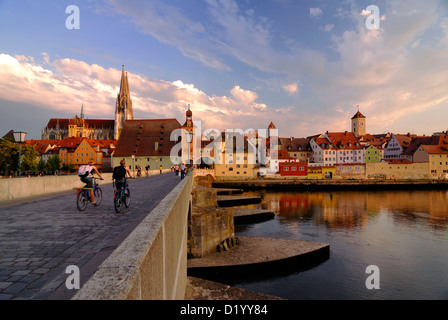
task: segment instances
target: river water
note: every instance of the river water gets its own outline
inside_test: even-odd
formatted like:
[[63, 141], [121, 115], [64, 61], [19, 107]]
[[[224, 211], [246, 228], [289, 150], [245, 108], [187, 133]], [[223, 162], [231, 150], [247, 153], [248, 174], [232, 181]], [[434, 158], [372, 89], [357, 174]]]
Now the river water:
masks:
[[[243, 193], [249, 196], [257, 195], [262, 197], [262, 204], [245, 207], [261, 207], [273, 210], [277, 216], [268, 221], [234, 226], [237, 236], [257, 236], [316, 241], [330, 244], [330, 255], [329, 259], [307, 270], [289, 272], [266, 276], [259, 275], [253, 279], [239, 280], [229, 284], [246, 289], [265, 293], [288, 299], [347, 299], [351, 300], [380, 299], [388, 300], [395, 299], [448, 299], [448, 191], [419, 191], [355, 192], [348, 191], [338, 192], [288, 192], [253, 191]], [[367, 266], [375, 265], [379, 269], [374, 273], [366, 273]], [[367, 289], [366, 282], [379, 284], [379, 289]]]

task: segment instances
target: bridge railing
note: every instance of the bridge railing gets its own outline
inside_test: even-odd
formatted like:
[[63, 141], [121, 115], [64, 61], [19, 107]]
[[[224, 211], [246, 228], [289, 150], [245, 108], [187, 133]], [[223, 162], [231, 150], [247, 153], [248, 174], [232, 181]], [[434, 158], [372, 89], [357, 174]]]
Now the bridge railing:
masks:
[[161, 202], [136, 228], [108, 258], [101, 264], [93, 275], [81, 288], [73, 298], [75, 300], [183, 300], [185, 294], [187, 279], [187, 243], [188, 213], [190, 209], [193, 175], [189, 175], [176, 186]]

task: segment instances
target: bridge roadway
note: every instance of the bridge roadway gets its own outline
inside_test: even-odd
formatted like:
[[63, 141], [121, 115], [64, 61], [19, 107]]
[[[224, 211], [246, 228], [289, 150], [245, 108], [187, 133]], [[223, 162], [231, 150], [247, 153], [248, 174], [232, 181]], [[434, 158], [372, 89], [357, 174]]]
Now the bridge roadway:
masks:
[[103, 201], [99, 207], [88, 206], [85, 212], [79, 212], [76, 206], [75, 191], [61, 193], [57, 195], [0, 203], [0, 300], [22, 299], [29, 300], [68, 300], [75, 294], [76, 289], [68, 290], [65, 283], [70, 274], [66, 273], [67, 266], [74, 265], [80, 269], [80, 285], [86, 282], [96, 269], [169, 192], [180, 182], [180, 178], [171, 173], [166, 173], [136, 180], [129, 180], [132, 201], [129, 209], [122, 209], [120, 214], [115, 213], [113, 203], [113, 188], [111, 184], [101, 186], [103, 193]]

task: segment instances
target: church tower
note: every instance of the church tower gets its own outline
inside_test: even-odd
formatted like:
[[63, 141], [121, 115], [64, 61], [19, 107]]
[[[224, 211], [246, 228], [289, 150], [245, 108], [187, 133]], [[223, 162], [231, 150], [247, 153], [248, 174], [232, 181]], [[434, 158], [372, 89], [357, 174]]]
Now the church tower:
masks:
[[122, 74], [120, 87], [120, 91], [117, 98], [116, 105], [115, 118], [114, 135], [114, 139], [118, 140], [125, 121], [134, 119], [133, 114], [132, 101], [130, 95], [129, 85], [128, 81], [127, 72], [125, 72], [125, 68], [123, 64], [122, 69]]
[[196, 139], [194, 138], [196, 133], [195, 127], [192, 118], [192, 112], [189, 104], [186, 113], [186, 120], [183, 126], [181, 127], [182, 131], [182, 150], [189, 150], [189, 155], [188, 152], [182, 153], [182, 163], [187, 164], [194, 159], [194, 151], [196, 147]]
[[351, 120], [352, 124], [352, 131], [357, 138], [361, 136], [367, 135], [366, 134], [366, 117], [362, 114], [361, 114], [359, 110], [359, 105], [358, 108], [358, 112], [353, 116]]

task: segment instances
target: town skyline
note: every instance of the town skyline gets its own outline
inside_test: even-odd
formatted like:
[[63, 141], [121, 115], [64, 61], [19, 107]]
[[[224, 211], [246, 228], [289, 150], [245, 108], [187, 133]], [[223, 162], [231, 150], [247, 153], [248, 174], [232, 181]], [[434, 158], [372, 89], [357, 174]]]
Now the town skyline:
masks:
[[[282, 137], [305, 137], [328, 131], [341, 132], [350, 130], [350, 119], [358, 108], [368, 119], [367, 133], [392, 133], [426, 135], [447, 130], [448, 106], [448, 60], [448, 5], [443, 1], [375, 1], [345, 1], [336, 4], [328, 1], [297, 2], [274, 0], [263, 2], [220, 1], [210, 0], [185, 3], [177, 1], [133, 1], [126, 7], [120, 1], [106, 0], [93, 3], [85, 1], [61, 1], [56, 4], [50, 1], [26, 2], [4, 1], [0, 4], [0, 38], [4, 46], [0, 52], [0, 121], [5, 135], [10, 129], [28, 131], [27, 139], [40, 139], [41, 131], [51, 118], [72, 118], [80, 113], [83, 105], [86, 119], [113, 119], [116, 98], [119, 88], [122, 64], [126, 66], [136, 119], [152, 119], [175, 118], [182, 122], [186, 106], [190, 104], [196, 120], [201, 120], [204, 127], [222, 130], [229, 128], [266, 128], [272, 120]], [[381, 9], [379, 30], [367, 30], [365, 9], [373, 3]], [[66, 29], [66, 8], [73, 4], [80, 9], [80, 29], [72, 30]]]

